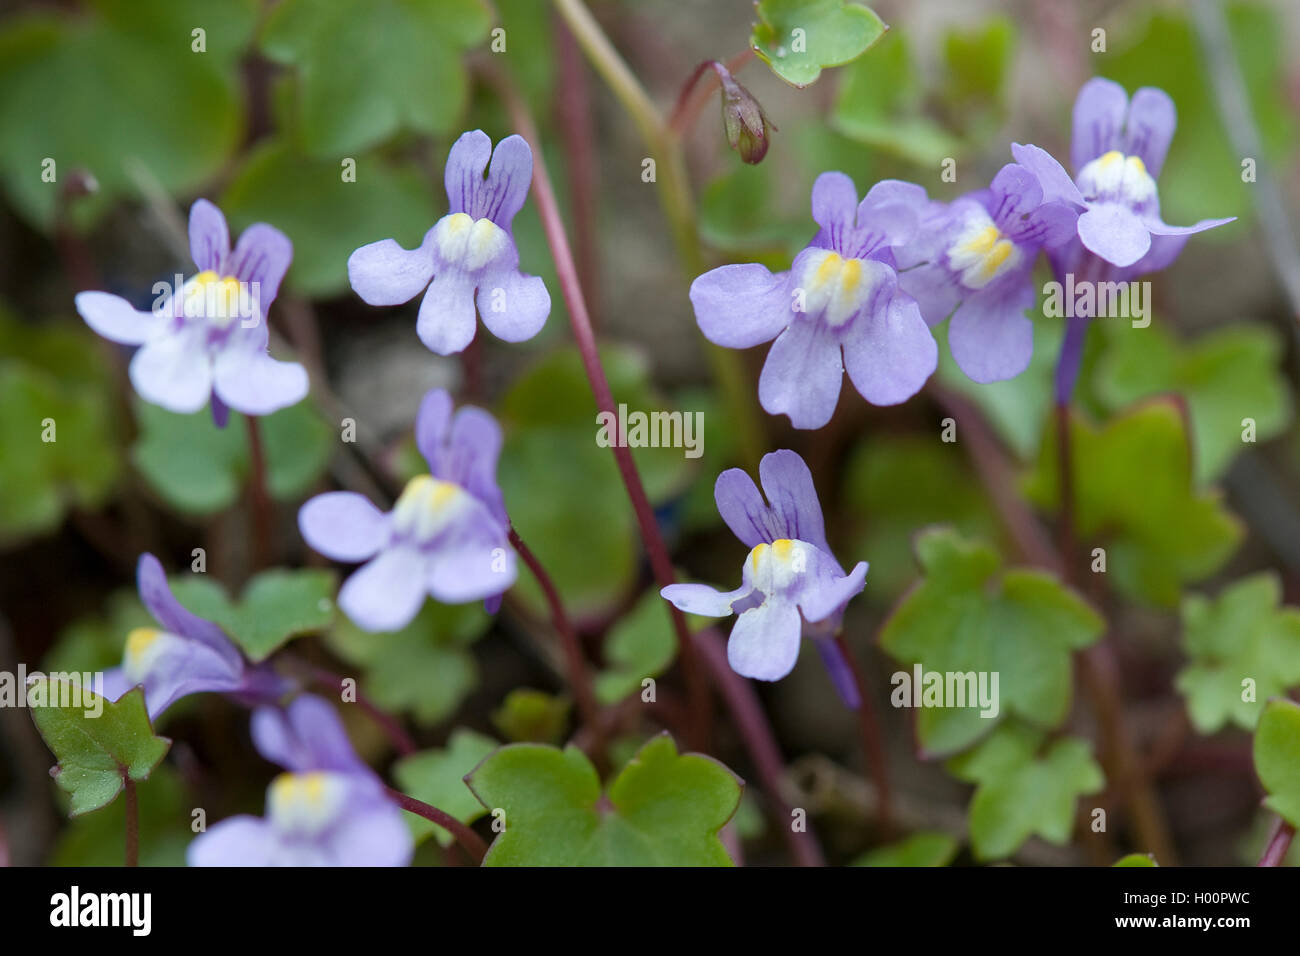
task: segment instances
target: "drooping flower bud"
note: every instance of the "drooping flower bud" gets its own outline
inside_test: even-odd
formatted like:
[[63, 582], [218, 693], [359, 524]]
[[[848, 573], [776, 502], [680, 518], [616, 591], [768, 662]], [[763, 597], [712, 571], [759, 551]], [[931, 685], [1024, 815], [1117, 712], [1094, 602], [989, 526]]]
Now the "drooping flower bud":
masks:
[[718, 76], [722, 87], [722, 112], [725, 134], [730, 145], [747, 164], [757, 164], [764, 158], [770, 142], [770, 131], [777, 129], [767, 117], [757, 99], [744, 87], [735, 81], [722, 64], [715, 64], [714, 69]]

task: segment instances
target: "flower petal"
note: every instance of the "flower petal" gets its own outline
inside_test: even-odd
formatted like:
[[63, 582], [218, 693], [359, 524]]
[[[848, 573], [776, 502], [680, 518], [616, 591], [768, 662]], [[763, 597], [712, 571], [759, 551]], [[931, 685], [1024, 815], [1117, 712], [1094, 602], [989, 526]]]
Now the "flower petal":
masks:
[[532, 338], [540, 332], [549, 316], [551, 301], [544, 282], [540, 277], [521, 274], [517, 269], [484, 278], [479, 285], [477, 295], [478, 311], [486, 327], [499, 338], [508, 342], [521, 342]]
[[480, 129], [463, 133], [451, 147], [444, 171], [444, 183], [449, 203], [449, 213], [464, 212], [474, 216], [476, 194], [483, 184], [485, 172], [492, 154], [492, 144], [489, 136]]
[[699, 327], [706, 338], [715, 344], [728, 348], [748, 348], [772, 340], [795, 319], [789, 292], [789, 272], [774, 274], [759, 264], [731, 264], [714, 269], [694, 279], [689, 293]]
[[446, 272], [434, 278], [422, 300], [417, 319], [417, 333], [424, 344], [435, 353], [446, 356], [463, 351], [474, 338], [476, 323], [473, 282], [467, 277], [457, 272]]
[[1101, 258], [1119, 267], [1130, 266], [1139, 260], [1148, 251], [1151, 241], [1150, 233], [1141, 218], [1126, 206], [1119, 203], [1098, 203], [1090, 206], [1079, 218], [1077, 226], [1078, 235], [1084, 246]]
[[1176, 108], [1171, 98], [1162, 90], [1151, 87], [1143, 87], [1135, 91], [1128, 109], [1124, 137], [1126, 154], [1139, 156], [1153, 180], [1159, 176], [1177, 123]]
[[137, 651], [129, 641], [122, 669], [127, 683], [143, 685], [146, 708], [151, 720], [155, 719], [177, 700], [195, 693], [236, 691], [243, 685], [243, 664], [237, 659], [234, 664], [207, 644], [165, 631], [158, 631], [141, 651]]
[[292, 243], [282, 231], [264, 223], [257, 223], [244, 230], [237, 242], [226, 268], [226, 273], [246, 284], [262, 316], [267, 315], [276, 296], [280, 285], [292, 261], [293, 251]]
[[401, 867], [410, 863], [414, 850], [413, 837], [400, 809], [383, 799], [377, 799], [361, 809], [356, 809], [346, 815], [332, 833], [330, 839], [330, 851], [338, 865], [368, 867]]
[[787, 414], [795, 428], [814, 429], [825, 425], [833, 415], [842, 384], [843, 370], [839, 345], [821, 322], [805, 320], [793, 324], [778, 336], [767, 357], [760, 377], [759, 396], [762, 407], [771, 414]]
[[188, 847], [186, 860], [187, 865], [193, 867], [263, 867], [273, 865], [281, 842], [269, 821], [249, 815], [239, 815], [216, 823], [195, 838]]
[[298, 515], [298, 525], [303, 538], [314, 550], [334, 560], [349, 562], [362, 562], [375, 555], [388, 540], [389, 524], [384, 514], [362, 495], [354, 492], [337, 491], [318, 495], [307, 501], [301, 508]]
[[430, 229], [420, 246], [413, 250], [406, 250], [391, 238], [371, 243], [358, 248], [349, 257], [347, 267], [351, 287], [368, 304], [378, 306], [400, 305], [411, 300], [428, 286], [434, 274], [434, 261], [431, 247], [433, 229]]
[[815, 181], [811, 193], [811, 210], [814, 221], [825, 230], [833, 230], [838, 226], [853, 225], [858, 200], [856, 188], [851, 178], [842, 172], [832, 171], [820, 174]]
[[1071, 162], [1076, 172], [1093, 159], [1113, 149], [1121, 148], [1125, 116], [1128, 108], [1128, 97], [1123, 87], [1113, 81], [1095, 76], [1084, 84], [1077, 95], [1073, 110], [1073, 130], [1071, 146]]
[[461, 604], [475, 602], [504, 592], [514, 585], [517, 575], [517, 562], [513, 549], [504, 546], [504, 542], [481, 541], [440, 547], [429, 557], [428, 588], [435, 600], [447, 604]]
[[877, 405], [892, 405], [905, 401], [920, 390], [937, 366], [937, 345], [914, 299], [904, 294], [897, 294], [886, 309], [860, 315], [854, 322], [843, 339], [845, 367], [853, 384], [868, 402]]
[[499, 141], [493, 153], [486, 180], [477, 185], [474, 195], [474, 208], [470, 212], [477, 219], [488, 218], [510, 233], [513, 220], [525, 202], [533, 173], [533, 161], [530, 147], [522, 136], [514, 134]]
[[1038, 146], [1012, 143], [1012, 152], [1017, 163], [1032, 173], [1038, 180], [1043, 192], [1043, 202], [1057, 201], [1071, 203], [1080, 207], [1085, 205], [1082, 195], [1070, 175], [1052, 155]]
[[344, 584], [339, 594], [338, 605], [358, 627], [371, 632], [386, 632], [398, 630], [410, 623], [423, 604], [427, 592], [426, 579], [426, 561], [423, 555], [410, 547], [394, 547], [383, 551], [351, 576]]
[[775, 681], [788, 675], [797, 661], [801, 639], [801, 619], [799, 611], [793, 602], [771, 598], [741, 614], [732, 629], [727, 646], [728, 661], [733, 670], [742, 676], [760, 680]]
[[146, 553], [141, 555], [137, 565], [137, 588], [141, 601], [154, 619], [167, 631], [204, 643], [214, 650], [233, 666], [241, 662], [241, 655], [218, 625], [194, 614], [182, 605], [172, 592], [162, 565], [154, 555]]
[[212, 375], [211, 361], [198, 334], [188, 329], [177, 333], [154, 338], [137, 351], [129, 366], [129, 377], [138, 394], [145, 400], [174, 412], [188, 414], [202, 409], [207, 402], [211, 391]]
[[739, 598], [750, 592], [750, 588], [744, 587], [731, 592], [722, 592], [704, 584], [696, 583], [677, 583], [661, 588], [661, 596], [683, 612], [710, 617], [724, 617], [733, 614], [732, 605]]
[[251, 722], [251, 735], [256, 749], [264, 758], [291, 772], [331, 771], [368, 778], [374, 777], [372, 771], [355, 753], [336, 708], [323, 698], [309, 694], [303, 694], [293, 700], [286, 708], [263, 706], [254, 711]]
[[722, 472], [715, 481], [715, 501], [720, 515], [736, 537], [750, 549], [762, 542], [770, 543], [782, 535], [773, 527], [769, 511], [753, 480], [742, 468], [732, 468]]
[[305, 368], [298, 363], [279, 361], [262, 352], [246, 352], [233, 348], [225, 350], [218, 355], [213, 366], [214, 390], [222, 401], [231, 408], [249, 415], [265, 415], [296, 404], [308, 395], [309, 381]]
[[1227, 218], [1211, 219], [1202, 220], [1190, 226], [1180, 227], [1167, 224], [1157, 218], [1149, 218], [1144, 221], [1144, 225], [1152, 235], [1169, 236], [1188, 236], [1235, 221], [1236, 216]]
[[836, 576], [822, 581], [812, 587], [806, 587], [799, 596], [798, 603], [804, 618], [815, 624], [842, 612], [848, 601], [864, 589], [868, 566], [867, 562], [859, 562], [848, 575]]
[[201, 198], [192, 203], [188, 227], [191, 256], [199, 271], [211, 271], [224, 274], [225, 264], [230, 252], [230, 242], [227, 222], [221, 210], [208, 200]]
[[77, 311], [93, 331], [105, 338], [122, 344], [139, 345], [153, 337], [166, 323], [167, 315], [136, 310], [125, 300], [115, 295], [99, 291], [86, 291], [77, 294], [74, 300]]
[[763, 490], [770, 504], [771, 525], [776, 532], [771, 540], [778, 538], [796, 539], [813, 545], [825, 553], [831, 553], [825, 535], [823, 514], [809, 468], [799, 454], [787, 449], [780, 449], [765, 455], [760, 462], [759, 473]]
[[967, 297], [953, 315], [949, 328], [949, 344], [954, 359], [962, 370], [973, 382], [988, 383], [1013, 378], [1025, 370], [1031, 358], [1033, 349], [1033, 322], [1024, 314], [1035, 302], [1034, 290], [1027, 275], [1008, 286], [1003, 283]]

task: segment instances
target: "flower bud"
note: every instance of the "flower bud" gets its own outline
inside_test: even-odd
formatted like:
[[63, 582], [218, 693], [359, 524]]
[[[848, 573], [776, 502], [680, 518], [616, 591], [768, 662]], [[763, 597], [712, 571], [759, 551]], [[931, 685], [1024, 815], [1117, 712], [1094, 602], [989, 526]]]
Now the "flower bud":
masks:
[[722, 88], [722, 111], [725, 134], [730, 145], [746, 163], [757, 164], [764, 158], [770, 142], [770, 130], [777, 129], [767, 118], [761, 106], [752, 94], [723, 71], [718, 73]]

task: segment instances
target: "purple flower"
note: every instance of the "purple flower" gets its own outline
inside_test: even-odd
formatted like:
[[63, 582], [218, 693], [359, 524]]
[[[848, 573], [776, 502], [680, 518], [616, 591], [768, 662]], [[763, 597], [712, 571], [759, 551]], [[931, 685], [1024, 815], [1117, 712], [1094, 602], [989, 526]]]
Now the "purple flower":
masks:
[[[831, 665], [835, 654], [832, 640], [840, 627], [846, 603], [863, 589], [868, 564], [860, 561], [847, 575], [832, 553], [825, 537], [823, 516], [808, 467], [794, 451], [780, 450], [764, 456], [758, 469], [767, 504], [750, 477], [740, 469], [725, 470], [717, 479], [714, 495], [720, 514], [734, 534], [751, 549], [743, 567], [741, 588], [724, 593], [702, 584], [676, 584], [665, 587], [660, 594], [684, 612], [714, 617], [739, 614], [727, 646], [729, 664], [740, 675], [773, 682], [787, 675], [795, 665], [802, 636], [814, 638]], [[853, 682], [831, 666], [838, 687], [854, 707], [857, 694], [849, 692]]]
[[160, 627], [138, 628], [128, 634], [122, 667], [104, 672], [104, 696], [115, 701], [135, 686], [142, 686], [148, 715], [154, 720], [179, 698], [201, 692], [224, 692], [247, 702], [273, 701], [287, 690], [287, 685], [266, 666], [248, 666], [237, 648], [217, 625], [188, 611], [171, 592], [161, 564], [152, 554], [145, 553], [138, 562], [137, 578], [140, 598]]
[[1073, 206], [1062, 201], [1044, 202], [1042, 188], [1028, 169], [1009, 163], [995, 176], [990, 187], [948, 203], [932, 202], [925, 207], [916, 241], [898, 251], [901, 287], [918, 301], [925, 321], [934, 326], [950, 315], [949, 344], [955, 361], [974, 382], [987, 383], [1015, 377], [1027, 367], [1033, 351], [1033, 324], [1024, 313], [1037, 301], [1032, 272], [1039, 249], [1064, 244], [1073, 236], [1078, 215]]
[[[347, 580], [339, 593], [339, 605], [360, 628], [374, 632], [398, 630], [411, 621], [428, 595], [449, 605], [499, 597], [515, 582], [515, 554], [508, 541], [509, 523], [495, 475], [502, 440], [501, 429], [488, 412], [468, 406], [453, 414], [450, 395], [440, 388], [425, 395], [416, 420], [416, 442], [432, 473], [411, 479], [388, 514], [379, 511], [366, 497], [352, 492], [329, 492], [305, 502], [299, 513], [299, 527], [304, 538], [313, 549], [340, 562], [368, 562]], [[500, 601], [489, 601], [490, 612]]]
[[413, 840], [400, 809], [387, 797], [383, 783], [356, 754], [333, 707], [318, 696], [300, 695], [286, 709], [263, 707], [253, 713], [252, 737], [259, 754], [288, 770], [273, 780], [267, 792], [267, 814], [263, 819], [244, 814], [217, 823], [191, 843], [187, 857], [190, 866], [406, 866], [413, 855]]
[[129, 376], [138, 394], [147, 401], [181, 414], [199, 411], [212, 396], [214, 416], [224, 425], [226, 406], [250, 415], [265, 415], [298, 402], [308, 393], [308, 378], [301, 364], [273, 360], [267, 353], [269, 337], [266, 316], [292, 259], [292, 244], [282, 232], [262, 222], [245, 230], [232, 252], [226, 219], [216, 206], [202, 198], [191, 207], [189, 226], [191, 254], [199, 272], [177, 290], [163, 291], [149, 312], [136, 310], [122, 298], [100, 291], [79, 292], [75, 300], [78, 312], [94, 331], [115, 342], [141, 346], [130, 363]]
[[476, 334], [475, 306], [489, 330], [506, 342], [529, 340], [541, 330], [550, 312], [550, 297], [541, 278], [519, 273], [519, 255], [512, 233], [512, 222], [526, 198], [532, 174], [532, 153], [525, 139], [515, 134], [500, 141], [494, 152], [489, 137], [480, 130], [464, 133], [451, 148], [444, 175], [450, 211], [427, 232], [419, 248], [407, 251], [391, 238], [372, 243], [355, 250], [348, 260], [350, 283], [359, 296], [371, 305], [401, 305], [424, 291], [416, 331], [428, 349], [445, 356], [465, 350]]
[[838, 400], [844, 371], [864, 398], [875, 405], [899, 404], [917, 392], [937, 366], [937, 347], [914, 299], [899, 289], [893, 250], [912, 239], [918, 227], [916, 208], [926, 197], [919, 186], [892, 180], [876, 184], [859, 205], [853, 182], [841, 172], [827, 172], [818, 177], [812, 189], [812, 216], [821, 228], [806, 249], [795, 258], [790, 271], [774, 275], [760, 264], [732, 264], [715, 269], [695, 279], [689, 293], [701, 331], [712, 343], [731, 348], [748, 348], [775, 339], [760, 376], [759, 399], [769, 414], [787, 414], [796, 428], [819, 428], [830, 420]]
[[[1157, 182], [1177, 122], [1173, 100], [1161, 90], [1147, 86], [1136, 91], [1130, 101], [1122, 86], [1103, 78], [1092, 78], [1081, 89], [1074, 104], [1071, 161], [1076, 173], [1073, 179], [1051, 155], [1037, 146], [1013, 144], [1014, 158], [1038, 178], [1046, 200], [1066, 201], [1083, 210], [1077, 222], [1077, 236], [1081, 246], [1120, 270], [1134, 267], [1131, 273], [1107, 278], [1122, 279], [1164, 268], [1176, 258], [1189, 235], [1233, 221], [1229, 219], [1208, 219], [1186, 227], [1171, 226], [1161, 220]], [[1072, 256], [1077, 258], [1082, 251], [1076, 246]], [[1063, 260], [1069, 272], [1071, 256]]]

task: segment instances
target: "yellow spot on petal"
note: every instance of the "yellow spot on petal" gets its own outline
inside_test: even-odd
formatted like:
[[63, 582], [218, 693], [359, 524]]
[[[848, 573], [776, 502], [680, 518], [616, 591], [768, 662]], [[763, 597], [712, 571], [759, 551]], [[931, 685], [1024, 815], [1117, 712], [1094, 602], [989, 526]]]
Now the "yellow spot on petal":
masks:
[[1123, 155], [1119, 150], [1111, 150], [1099, 157], [1099, 161], [1104, 166], [1110, 166], [1125, 159]]
[[839, 254], [832, 252], [826, 256], [814, 275], [814, 286], [820, 287], [834, 280], [840, 272], [843, 261]]
[[777, 539], [772, 544], [773, 555], [779, 560], [784, 561], [788, 561], [793, 553], [795, 542], [790, 539]]
[[136, 628], [129, 632], [126, 642], [125, 654], [128, 661], [139, 661], [148, 651], [151, 646], [155, 644], [160, 635], [161, 631], [151, 628]]

